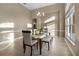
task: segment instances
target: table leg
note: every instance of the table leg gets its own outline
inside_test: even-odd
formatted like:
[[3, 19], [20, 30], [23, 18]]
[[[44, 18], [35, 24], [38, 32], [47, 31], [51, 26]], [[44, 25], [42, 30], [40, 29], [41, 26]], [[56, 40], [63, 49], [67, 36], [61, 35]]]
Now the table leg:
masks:
[[41, 39], [39, 39], [39, 43], [40, 55], [42, 54], [42, 46]]

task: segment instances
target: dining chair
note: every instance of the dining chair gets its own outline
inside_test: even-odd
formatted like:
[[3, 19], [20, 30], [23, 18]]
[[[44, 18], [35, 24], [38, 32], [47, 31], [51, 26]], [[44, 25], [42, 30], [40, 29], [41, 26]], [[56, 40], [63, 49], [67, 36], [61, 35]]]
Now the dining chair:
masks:
[[35, 46], [36, 43], [38, 48], [38, 41], [36, 40], [32, 40], [32, 36], [31, 31], [22, 31], [23, 35], [23, 44], [24, 52], [25, 54], [26, 46], [29, 46], [31, 48], [31, 52], [30, 55], [32, 55], [32, 47]]
[[53, 37], [50, 36], [50, 33], [49, 35], [45, 35], [47, 36], [43, 38], [42, 41], [43, 42], [48, 43], [48, 51], [50, 48], [50, 43], [53, 38]]

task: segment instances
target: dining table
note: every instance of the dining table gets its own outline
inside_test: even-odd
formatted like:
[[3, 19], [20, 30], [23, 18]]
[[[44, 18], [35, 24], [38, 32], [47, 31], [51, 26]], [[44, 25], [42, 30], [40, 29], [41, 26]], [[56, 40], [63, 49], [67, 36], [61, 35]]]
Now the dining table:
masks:
[[39, 48], [40, 56], [42, 53], [42, 41], [41, 41], [45, 36], [45, 34], [38, 34], [36, 35], [32, 35], [32, 37], [38, 40]]

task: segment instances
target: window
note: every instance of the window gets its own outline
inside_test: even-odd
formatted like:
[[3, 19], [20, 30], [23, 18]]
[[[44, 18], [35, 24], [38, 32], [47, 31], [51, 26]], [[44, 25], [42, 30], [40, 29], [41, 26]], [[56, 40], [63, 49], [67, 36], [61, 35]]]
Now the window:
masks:
[[55, 23], [52, 24], [48, 25], [47, 26], [48, 32], [49, 32], [51, 36], [55, 36]]
[[27, 28], [32, 28], [32, 24], [28, 23], [27, 26]]
[[44, 22], [45, 23], [51, 22], [51, 21], [55, 20], [55, 16], [51, 17]]
[[75, 43], [75, 39], [74, 26], [74, 13], [75, 15], [74, 9], [70, 11], [66, 18], [65, 23], [65, 34], [69, 41]]

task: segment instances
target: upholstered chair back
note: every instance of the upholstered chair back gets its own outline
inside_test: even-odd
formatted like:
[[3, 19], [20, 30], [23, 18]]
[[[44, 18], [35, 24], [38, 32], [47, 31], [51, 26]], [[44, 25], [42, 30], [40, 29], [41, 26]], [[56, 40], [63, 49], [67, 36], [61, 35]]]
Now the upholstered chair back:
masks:
[[22, 31], [23, 35], [23, 40], [24, 44], [26, 44], [30, 45], [32, 41], [32, 38], [31, 31]]

